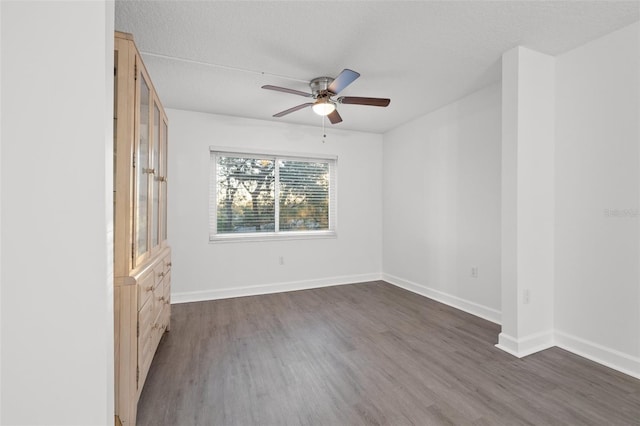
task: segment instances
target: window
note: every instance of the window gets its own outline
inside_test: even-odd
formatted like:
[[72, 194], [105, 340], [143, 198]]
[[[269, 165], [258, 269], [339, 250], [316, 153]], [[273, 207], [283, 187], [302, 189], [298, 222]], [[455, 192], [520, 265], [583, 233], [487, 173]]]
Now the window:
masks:
[[248, 153], [211, 150], [210, 235], [210, 241], [227, 241], [288, 238], [329, 237], [336, 235], [336, 158], [312, 158], [299, 156]]

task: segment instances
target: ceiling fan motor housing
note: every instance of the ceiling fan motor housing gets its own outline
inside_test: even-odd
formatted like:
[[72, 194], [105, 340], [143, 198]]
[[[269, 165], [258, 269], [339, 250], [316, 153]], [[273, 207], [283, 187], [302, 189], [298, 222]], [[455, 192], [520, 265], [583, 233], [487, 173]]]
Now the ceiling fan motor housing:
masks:
[[330, 77], [318, 77], [310, 81], [309, 85], [313, 94], [314, 98], [331, 96], [335, 94], [328, 91], [328, 86], [335, 80]]

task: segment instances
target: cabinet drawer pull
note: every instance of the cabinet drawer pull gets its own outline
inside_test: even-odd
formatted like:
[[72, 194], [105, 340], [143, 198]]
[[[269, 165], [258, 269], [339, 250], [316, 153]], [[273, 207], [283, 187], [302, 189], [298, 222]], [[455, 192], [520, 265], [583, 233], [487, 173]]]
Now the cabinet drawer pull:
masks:
[[163, 272], [161, 272], [158, 274], [160, 278], [163, 278], [165, 275], [165, 273]]
[[145, 287], [145, 291], [149, 292], [152, 291], [153, 291], [154, 287], [152, 284], [151, 286], [149, 286]]
[[153, 168], [148, 168], [144, 170], [145, 173], [150, 174], [155, 174], [155, 169]]
[[172, 262], [168, 262], [167, 264], [166, 262], [166, 266], [169, 268], [171, 268], [172, 264]]

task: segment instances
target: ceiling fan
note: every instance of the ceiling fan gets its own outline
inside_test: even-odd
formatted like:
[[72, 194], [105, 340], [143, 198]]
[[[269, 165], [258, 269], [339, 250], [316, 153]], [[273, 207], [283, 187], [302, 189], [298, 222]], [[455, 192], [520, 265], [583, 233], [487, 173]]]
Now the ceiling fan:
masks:
[[307, 102], [285, 110], [273, 115], [273, 117], [281, 117], [310, 106], [316, 114], [323, 116], [327, 116], [332, 124], [340, 123], [342, 119], [336, 108], [338, 104], [352, 104], [385, 107], [389, 105], [391, 99], [383, 98], [358, 97], [344, 96], [333, 98], [360, 76], [360, 74], [349, 69], [344, 69], [335, 79], [330, 77], [318, 77], [310, 81], [309, 85], [312, 93], [308, 93], [292, 89], [269, 85], [262, 86], [263, 89], [273, 90], [297, 95], [312, 98], [315, 102]]

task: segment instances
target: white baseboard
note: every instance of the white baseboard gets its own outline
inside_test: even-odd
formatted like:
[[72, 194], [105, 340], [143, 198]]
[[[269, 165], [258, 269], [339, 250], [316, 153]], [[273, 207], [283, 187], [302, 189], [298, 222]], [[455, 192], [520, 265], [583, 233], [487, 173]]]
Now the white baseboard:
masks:
[[640, 357], [635, 357], [603, 346], [557, 330], [555, 332], [555, 345], [570, 352], [631, 376], [640, 379]]
[[510, 354], [519, 358], [556, 346], [577, 355], [636, 378], [640, 379], [640, 358], [632, 356], [557, 330], [553, 330], [528, 336], [524, 338], [517, 339], [504, 333], [500, 333], [499, 342], [496, 347]]
[[517, 339], [503, 332], [499, 334], [499, 342], [494, 346], [514, 356], [521, 358], [532, 354], [555, 346], [553, 329], [547, 331], [533, 334]]
[[445, 304], [461, 310], [489, 321], [497, 324], [501, 324], [501, 312], [491, 308], [433, 289], [423, 285], [419, 284], [388, 274], [382, 273], [382, 279], [386, 282]]
[[256, 285], [239, 287], [207, 290], [202, 291], [173, 293], [170, 301], [174, 304], [203, 301], [258, 295], [301, 290], [356, 283], [381, 280], [381, 274], [361, 274], [359, 275], [354, 275], [308, 280]]

